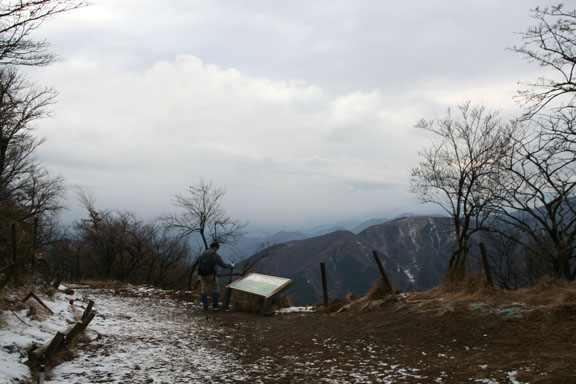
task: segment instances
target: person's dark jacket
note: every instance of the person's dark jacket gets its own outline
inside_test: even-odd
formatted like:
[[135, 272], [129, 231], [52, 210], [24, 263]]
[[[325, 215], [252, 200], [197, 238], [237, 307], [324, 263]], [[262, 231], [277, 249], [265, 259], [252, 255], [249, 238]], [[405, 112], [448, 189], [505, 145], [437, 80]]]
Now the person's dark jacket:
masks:
[[217, 270], [217, 266], [224, 268], [230, 268], [233, 266], [224, 262], [221, 257], [217, 252], [217, 248], [208, 248], [200, 257], [198, 263], [198, 274], [201, 276], [215, 275]]

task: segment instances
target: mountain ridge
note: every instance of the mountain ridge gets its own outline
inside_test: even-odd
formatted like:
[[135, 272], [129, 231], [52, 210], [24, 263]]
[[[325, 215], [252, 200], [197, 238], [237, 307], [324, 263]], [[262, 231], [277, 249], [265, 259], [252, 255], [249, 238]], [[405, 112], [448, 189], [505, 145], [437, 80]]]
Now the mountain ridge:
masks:
[[[443, 274], [453, 247], [453, 243], [447, 227], [449, 219], [430, 216], [411, 216], [397, 219], [369, 227], [358, 234], [348, 230], [339, 230], [322, 235], [278, 244], [270, 247], [270, 255], [260, 261], [255, 272], [291, 278], [295, 282], [288, 294], [296, 305], [322, 301], [322, 286], [319, 265], [325, 263], [327, 275], [327, 283], [330, 297], [342, 297], [350, 293], [357, 295], [364, 295], [381, 276], [371, 252], [376, 251], [379, 256], [394, 287], [404, 290], [417, 289], [429, 289], [438, 284]], [[251, 257], [261, 257], [263, 253], [258, 253]]]

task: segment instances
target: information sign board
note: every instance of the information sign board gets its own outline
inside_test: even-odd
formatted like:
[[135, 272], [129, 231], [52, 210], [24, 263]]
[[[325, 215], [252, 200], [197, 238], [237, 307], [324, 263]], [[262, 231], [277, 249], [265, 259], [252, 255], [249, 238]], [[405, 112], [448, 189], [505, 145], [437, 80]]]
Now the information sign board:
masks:
[[229, 288], [247, 292], [269, 298], [291, 284], [293, 280], [286, 278], [264, 275], [256, 273], [250, 273], [244, 277], [235, 281], [226, 287]]

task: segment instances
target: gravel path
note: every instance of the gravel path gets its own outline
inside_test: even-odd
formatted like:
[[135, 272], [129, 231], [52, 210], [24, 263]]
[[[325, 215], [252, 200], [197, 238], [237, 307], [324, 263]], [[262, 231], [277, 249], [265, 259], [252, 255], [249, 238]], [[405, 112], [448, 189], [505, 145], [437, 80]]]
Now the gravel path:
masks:
[[[78, 345], [76, 358], [54, 368], [49, 383], [67, 384], [122, 383], [138, 384], [219, 383], [323, 383], [327, 384], [340, 383], [459, 383], [510, 384], [535, 382], [549, 384], [574, 383], [574, 312], [571, 306], [562, 307], [553, 312], [525, 307], [523, 313], [501, 314], [497, 309], [510, 307], [508, 301], [488, 303], [485, 311], [475, 311], [476, 301], [449, 302], [420, 294], [410, 300], [389, 304], [375, 311], [325, 314], [319, 313], [303, 314], [295, 313], [266, 317], [236, 312], [203, 313], [197, 300], [185, 301], [196, 296], [189, 293], [174, 294], [152, 289], [132, 288], [127, 290], [79, 289], [74, 296], [94, 299], [97, 315], [88, 328], [91, 342]], [[179, 301], [168, 294], [184, 298]]]
[[232, 313], [213, 314], [203, 312], [199, 304], [168, 298], [161, 298], [161, 294], [150, 291], [132, 291], [129, 296], [119, 295], [112, 290], [99, 289], [77, 290], [76, 294], [94, 300], [97, 315], [88, 327], [91, 343], [78, 345], [77, 357], [56, 367], [47, 383], [58, 384], [127, 383], [135, 384], [144, 383], [170, 384], [187, 383], [375, 383], [419, 382], [418, 370], [404, 369], [399, 365], [393, 365], [390, 358], [385, 362], [378, 359], [370, 342], [363, 340], [342, 344], [332, 339], [317, 340], [312, 337], [306, 338], [311, 345], [304, 346], [299, 342], [294, 343], [295, 350], [290, 350], [280, 345], [272, 346], [252, 340], [258, 336], [238, 325], [222, 323], [222, 319], [231, 317]]
[[230, 352], [225, 352], [218, 346], [232, 336], [224, 334], [222, 330], [213, 326], [211, 321], [195, 304], [177, 300], [152, 297], [136, 297], [118, 296], [109, 290], [90, 290], [76, 293], [94, 300], [97, 315], [89, 326], [89, 337], [94, 341], [78, 346], [78, 358], [55, 367], [50, 381], [45, 382], [54, 384], [89, 383], [209, 383], [250, 382], [242, 372], [241, 366]]

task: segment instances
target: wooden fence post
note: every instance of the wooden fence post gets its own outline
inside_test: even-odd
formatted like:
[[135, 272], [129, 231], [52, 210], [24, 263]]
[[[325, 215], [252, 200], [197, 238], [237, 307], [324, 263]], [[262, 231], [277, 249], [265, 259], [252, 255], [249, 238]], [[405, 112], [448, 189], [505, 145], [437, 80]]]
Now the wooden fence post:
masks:
[[[232, 293], [232, 289], [227, 286], [224, 290], [223, 305], [223, 310], [228, 311], [230, 307], [230, 302]], [[230, 271], [230, 274], [228, 284], [229, 286], [232, 282], [232, 276], [234, 267], [232, 267]]]
[[385, 287], [386, 290], [392, 293], [394, 290], [392, 285], [385, 271], [384, 267], [378, 254], [376, 250], [373, 250], [373, 255], [380, 271]]
[[60, 285], [62, 280], [62, 276], [61, 278], [60, 274], [57, 274], [52, 284], [53, 288], [57, 290]]
[[44, 353], [45, 359], [48, 360], [54, 355], [60, 346], [63, 342], [65, 338], [65, 334], [61, 332], [57, 332], [55, 336], [49, 344]]
[[41, 305], [53, 315], [54, 314], [52, 310], [33, 292], [31, 290], [28, 295], [22, 300], [22, 302], [26, 302], [30, 297], [32, 297]]
[[89, 313], [86, 318], [82, 320], [83, 329], [85, 329], [93, 319], [95, 317], [96, 313], [93, 311]]
[[84, 325], [83, 322], [77, 322], [72, 326], [65, 331], [64, 333], [66, 338], [66, 342], [71, 342], [74, 338], [77, 335], [84, 329]]
[[55, 336], [52, 340], [37, 348], [29, 352], [28, 357], [27, 365], [34, 369], [40, 364], [43, 364], [49, 361], [60, 349], [64, 347], [66, 343], [70, 343], [77, 335], [85, 329], [95, 316], [95, 311], [90, 311], [83, 320], [78, 322], [71, 326], [63, 332], [57, 332]]
[[91, 312], [93, 305], [94, 305], [94, 301], [93, 300], [89, 300], [88, 304], [82, 316], [82, 321], [84, 321], [88, 316]]
[[323, 292], [324, 306], [327, 307], [328, 305], [328, 296], [327, 283], [325, 267], [325, 263], [321, 261], [320, 265], [321, 269], [321, 276], [322, 280]]

